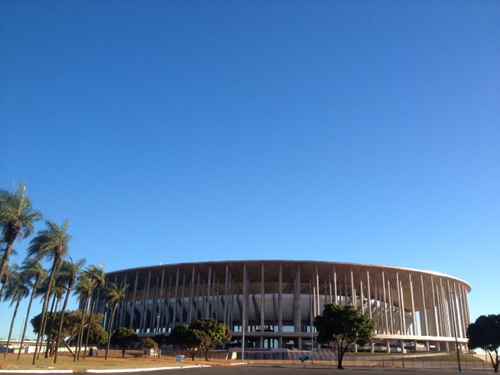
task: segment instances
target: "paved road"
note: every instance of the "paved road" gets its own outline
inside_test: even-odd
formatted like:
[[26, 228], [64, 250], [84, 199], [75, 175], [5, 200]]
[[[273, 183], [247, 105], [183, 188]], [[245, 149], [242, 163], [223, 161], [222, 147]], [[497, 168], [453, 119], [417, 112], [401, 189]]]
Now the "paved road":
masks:
[[[417, 373], [423, 375], [448, 375], [456, 374], [458, 371], [451, 369], [420, 370], [410, 369], [403, 370], [397, 369], [354, 369], [338, 370], [334, 368], [315, 367], [311, 366], [306, 367], [266, 366], [237, 366], [224, 368], [218, 367], [194, 369], [159, 371], [140, 374], [145, 375], [289, 375], [330, 375], [333, 373], [337, 375], [410, 375]], [[477, 370], [479, 371], [465, 371], [461, 375], [486, 375], [485, 371]]]
[[[237, 366], [233, 367], [218, 367], [190, 369], [170, 370], [156, 371], [136, 373], [142, 375], [328, 375], [334, 374], [337, 375], [412, 375], [416, 374], [421, 375], [452, 375], [457, 374], [457, 371], [452, 369], [358, 369], [348, 368], [345, 370], [339, 370], [331, 367], [327, 368], [310, 366], [302, 367], [272, 366]], [[475, 371], [466, 370], [460, 375], [485, 375], [493, 371], [476, 370]], [[30, 375], [24, 373], [21, 375]]]

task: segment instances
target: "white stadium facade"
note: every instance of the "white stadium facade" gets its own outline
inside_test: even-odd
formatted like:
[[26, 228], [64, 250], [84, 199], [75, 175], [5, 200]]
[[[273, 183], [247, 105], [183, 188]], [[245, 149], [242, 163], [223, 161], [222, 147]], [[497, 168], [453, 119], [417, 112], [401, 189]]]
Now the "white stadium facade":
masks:
[[[171, 264], [122, 270], [106, 274], [108, 282], [127, 286], [126, 301], [119, 306], [115, 320], [115, 327], [130, 327], [140, 335], [168, 334], [175, 325], [187, 324], [196, 319], [214, 319], [226, 324], [235, 340], [240, 342], [244, 330], [246, 347], [258, 349], [282, 348], [311, 349], [316, 334], [313, 324], [314, 317], [321, 314], [324, 304], [352, 305], [370, 316], [375, 323], [376, 333], [370, 348], [381, 347], [388, 351], [392, 348], [419, 347], [447, 352], [457, 344], [462, 347], [467, 343], [466, 329], [470, 321], [468, 298], [471, 288], [469, 284], [455, 277], [440, 273], [404, 268], [318, 261], [251, 260]], [[110, 316], [102, 302], [97, 309]]]

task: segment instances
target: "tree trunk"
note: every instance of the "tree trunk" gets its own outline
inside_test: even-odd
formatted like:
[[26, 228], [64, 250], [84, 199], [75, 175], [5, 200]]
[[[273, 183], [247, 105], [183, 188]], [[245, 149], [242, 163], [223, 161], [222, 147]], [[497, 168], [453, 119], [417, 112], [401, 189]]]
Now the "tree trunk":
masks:
[[499, 360], [498, 349], [495, 349], [495, 355], [494, 372], [497, 373], [498, 373], [499, 367]]
[[16, 301], [15, 309], [14, 310], [10, 325], [8, 337], [6, 345], [6, 348], [4, 352], [4, 359], [5, 359], [8, 352], [10, 341], [11, 339], [14, 322], [17, 314], [20, 302], [20, 301], [19, 297]]
[[37, 277], [35, 280], [31, 293], [29, 302], [28, 306], [24, 323], [22, 335], [18, 352], [17, 359], [18, 360], [20, 359], [21, 351], [22, 353], [22, 348], [24, 341], [28, 322], [32, 304], [36, 290], [38, 287], [39, 278]]
[[33, 356], [32, 364], [35, 365], [37, 357], [40, 341], [44, 334], [44, 324], [46, 320], [48, 304], [51, 292], [53, 281], [54, 283], [55, 276], [59, 262], [59, 258], [55, 258], [53, 262], [52, 268], [50, 274], [47, 291], [44, 298], [44, 302], [42, 310], [42, 326], [40, 331], [37, 336], [37, 339]]
[[10, 241], [7, 242], [7, 246], [0, 263], [0, 283], [4, 284], [4, 278], [6, 275], [9, 262], [9, 259], [14, 250], [14, 243], [19, 231], [17, 231], [10, 240]]
[[[54, 317], [55, 315], [55, 311], [57, 311], [57, 301], [58, 301], [56, 293], [53, 294], [52, 302], [48, 317]], [[52, 335], [47, 335], [45, 353], [44, 358], [48, 358], [49, 351], [52, 345], [53, 339]], [[44, 327], [45, 331], [46, 327]]]
[[85, 325], [86, 312], [91, 302], [90, 297], [88, 297], [84, 307], [82, 311], [81, 324], [77, 342], [76, 355], [75, 360], [79, 360], [80, 358], [81, 346], [82, 344]]
[[105, 353], [105, 360], [107, 360], [110, 346], [111, 337], [113, 324], [114, 324], [114, 321], [117, 305], [116, 303], [113, 307], [113, 309], [109, 326], [108, 332], [108, 336], [107, 345]]
[[339, 345], [337, 352], [338, 352], [337, 359], [337, 368], [342, 370], [343, 369], [344, 369], [342, 364], [343, 360], [344, 353], [346, 353], [343, 350], [342, 345]]
[[71, 292], [72, 288], [72, 284], [69, 284], [66, 293], [62, 309], [60, 316], [60, 320], [56, 340], [55, 347], [54, 360], [54, 364], [57, 362], [58, 352], [59, 347], [62, 334], [64, 319], [65, 313]]
[[91, 332], [91, 324], [92, 315], [93, 313], [99, 297], [99, 290], [97, 290], [95, 298], [93, 298], [91, 304], [89, 308], [89, 324], [87, 328], [87, 331], [85, 343], [83, 355], [85, 358], [88, 349], [89, 339]]

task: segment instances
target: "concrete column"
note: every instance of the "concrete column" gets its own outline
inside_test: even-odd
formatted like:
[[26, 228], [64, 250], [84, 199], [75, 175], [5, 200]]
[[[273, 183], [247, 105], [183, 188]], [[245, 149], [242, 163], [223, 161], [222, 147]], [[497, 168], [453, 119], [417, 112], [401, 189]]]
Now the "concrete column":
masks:
[[401, 281], [400, 284], [401, 302], [402, 321], [403, 329], [403, 334], [407, 334], [406, 327], [405, 305], [404, 292], [403, 284]]
[[457, 338], [460, 337], [460, 332], [457, 319], [457, 315], [455, 301], [453, 290], [450, 286], [450, 282], [448, 278], [446, 285], [447, 289], [447, 293], [449, 304], [450, 314], [452, 326], [452, 335]]
[[455, 324], [457, 337], [463, 337], [462, 334], [463, 327], [462, 322], [461, 315], [460, 306], [456, 289], [455, 282], [450, 282], [449, 286], [451, 293], [453, 307], [455, 320]]
[[386, 333], [386, 334], [390, 332], [389, 328], [388, 319], [387, 302], [386, 293], [385, 278], [385, 274], [383, 270], [381, 274], [382, 278], [383, 300], [383, 307], [385, 323], [385, 329], [384, 333]]
[[190, 286], [190, 295], [189, 300], [188, 315], [188, 319], [187, 323], [190, 324], [193, 320], [194, 297], [195, 287], [195, 275], [196, 269], [195, 271], [195, 267], [193, 264], [192, 268]]
[[310, 284], [311, 292], [312, 290], [310, 301], [310, 323], [309, 321], [310, 328], [311, 340], [312, 348], [314, 348], [314, 328], [313, 330], [314, 324], [314, 310], [315, 306], [314, 297], [315, 293], [314, 289], [315, 289], [313, 281], [311, 281]]
[[[158, 311], [158, 302], [159, 282], [159, 278], [160, 277], [156, 276], [155, 279], [154, 286], [151, 292], [151, 320], [149, 328], [151, 333], [156, 333], [157, 329], [158, 317], [157, 309]], [[157, 272], [153, 274], [157, 275]]]
[[417, 326], [417, 322], [415, 310], [414, 292], [413, 287], [413, 282], [412, 277], [410, 272], [408, 275], [409, 276], [410, 294], [411, 302], [412, 314], [412, 318], [413, 330], [412, 328], [413, 335], [418, 335]]
[[462, 289], [463, 300], [465, 313], [465, 323], [467, 328], [470, 323], [471, 323], [470, 318], [469, 308], [468, 299], [468, 295], [467, 290], [465, 286], [464, 286], [460, 289]]
[[387, 280], [388, 291], [389, 303], [389, 307], [390, 325], [390, 333], [393, 334], [395, 333], [394, 327], [393, 310], [393, 302], [391, 294], [391, 287], [390, 280]]
[[449, 321], [448, 321], [446, 309], [444, 301], [442, 283], [440, 279], [436, 286], [438, 301], [438, 308], [440, 313], [441, 331], [443, 336], [448, 337], [451, 335], [449, 331], [449, 324], [448, 326]]
[[399, 275], [400, 274], [396, 273], [396, 286], [398, 302], [399, 314], [399, 323], [400, 331], [399, 329], [400, 334], [405, 334], [405, 329], [403, 320], [404, 312], [402, 305], [401, 287], [399, 279]]
[[180, 277], [180, 271], [178, 266], [176, 269], [175, 283], [174, 296], [173, 304], [174, 304], [173, 308], [172, 319], [172, 328], [175, 328], [177, 320], [178, 300], [178, 293]]
[[421, 273], [420, 277], [421, 285], [422, 306], [423, 310], [424, 326], [424, 335], [429, 336], [430, 336], [428, 325], [428, 319], [426, 303], [425, 291], [424, 284], [423, 276]]
[[312, 286], [312, 313], [313, 317], [315, 317], [317, 316], [316, 305], [316, 289], [313, 283]]
[[211, 319], [218, 320], [217, 316], [218, 302], [217, 304], [218, 288], [216, 274], [216, 269], [213, 269], [212, 273], [211, 286], [210, 304], [209, 319]]
[[141, 322], [140, 331], [144, 333], [146, 332], [147, 308], [147, 301], [149, 297], [150, 284], [151, 280], [151, 271], [149, 271], [148, 274], [147, 278], [147, 282], [145, 292], [142, 299], [143, 305], [142, 319]]
[[229, 267], [226, 263], [225, 270], [224, 293], [223, 302], [224, 303], [223, 314], [224, 318], [223, 319], [224, 324], [229, 325], [228, 316], [228, 300], [229, 280]]
[[129, 328], [134, 330], [137, 328], [134, 326], [135, 312], [136, 300], [137, 296], [138, 278], [139, 274], [136, 270], [134, 285], [133, 295], [132, 300], [132, 304], [131, 302], [132, 307], [130, 317]]
[[354, 286], [354, 277], [352, 269], [350, 272], [351, 284], [351, 303], [353, 307], [356, 307], [356, 294]]
[[210, 318], [209, 313], [210, 315], [210, 305], [211, 287], [212, 269], [210, 265], [208, 269], [207, 287], [207, 291], [205, 307], [204, 315], [205, 319], [209, 319]]
[[227, 320], [231, 330], [234, 330], [234, 318], [233, 320], [234, 315], [233, 315], [235, 296], [235, 292], [232, 286], [232, 274], [230, 269], [229, 268], [228, 283], [228, 288], [230, 296], [229, 295], [228, 306], [228, 316]]
[[244, 330], [245, 334], [247, 331], [247, 307], [248, 295], [247, 274], [247, 269], [246, 264], [243, 264], [243, 272], [242, 293], [243, 297], [242, 306], [242, 318], [241, 316], [242, 334]]
[[183, 269], [182, 276], [181, 291], [179, 301], [179, 309], [180, 307], [179, 315], [179, 319], [178, 319], [180, 323], [185, 324], [185, 322], [186, 324], [184, 311], [185, 309], [186, 286], [186, 271], [184, 270]]
[[459, 305], [460, 309], [461, 321], [460, 321], [462, 329], [464, 336], [462, 337], [466, 337], [467, 330], [466, 317], [466, 313], [464, 305], [463, 296], [463, 290], [460, 284], [455, 284], [456, 286], [456, 291]]
[[431, 282], [432, 302], [432, 308], [434, 317], [435, 327], [436, 332], [435, 333], [436, 337], [441, 335], [441, 331], [439, 326], [438, 311], [436, 300], [436, 296], [434, 283], [434, 279], [435, 278], [431, 277]]
[[372, 318], [372, 308], [371, 293], [370, 278], [370, 274], [368, 270], [366, 273], [367, 277], [367, 281], [368, 305], [368, 309], [369, 317]]
[[360, 278], [360, 298], [361, 312], [363, 313], [365, 312], [364, 303], [364, 293], [363, 282]]
[[126, 298], [121, 305], [119, 310], [120, 310], [118, 322], [118, 326], [121, 327], [124, 325], [124, 320], [127, 304], [127, 303], [129, 296], [129, 287], [127, 284], [127, 273], [125, 273], [123, 277], [122, 286], [126, 288]]
[[333, 274], [334, 288], [334, 292], [335, 304], [339, 304], [338, 297], [337, 279], [337, 273], [335, 268]]
[[163, 310], [162, 301], [164, 294], [164, 286], [165, 272], [165, 268], [162, 268], [161, 274], [160, 283], [157, 299], [157, 308], [158, 314], [156, 331], [160, 333], [162, 328], [161, 326], [162, 322]]
[[281, 335], [283, 327], [283, 313], [282, 306], [283, 308], [282, 295], [282, 273], [283, 273], [282, 269], [282, 265], [280, 262], [279, 266], [278, 275], [278, 331], [280, 334], [280, 342], [281, 340]]
[[328, 302], [329, 304], [333, 304], [333, 295], [332, 278], [332, 274], [329, 274], [328, 277], [328, 286], [329, 298]]
[[453, 282], [453, 287], [456, 305], [458, 324], [460, 328], [461, 333], [461, 337], [464, 338], [466, 337], [466, 329], [464, 315], [465, 317], [461, 296], [460, 289], [459, 285], [457, 288], [457, 283]]
[[319, 268], [315, 267], [315, 273], [316, 291], [316, 299], [315, 301], [316, 305], [316, 309], [317, 315], [319, 315], [321, 314], [320, 301], [320, 289], [319, 276], [318, 269]]
[[171, 279], [172, 281], [172, 277], [166, 270], [166, 286], [164, 291], [163, 300], [163, 304], [162, 308], [163, 312], [163, 316], [161, 324], [163, 327], [163, 332], [168, 333], [170, 326], [171, 317], [170, 312], [170, 299], [172, 284]]
[[[445, 328], [446, 336], [450, 337], [452, 336], [451, 329], [451, 324], [449, 310], [443, 285], [443, 281], [441, 277], [439, 280], [439, 293], [441, 301], [440, 306], [441, 304], [441, 308], [443, 315], [443, 321], [445, 324]], [[449, 349], [449, 345], [447, 349], [448, 351]]]
[[391, 353], [390, 341], [386, 341], [386, 351], [388, 354]]
[[300, 302], [301, 294], [301, 278], [300, 265], [297, 265], [295, 280], [294, 301], [294, 320], [295, 332], [300, 332], [302, 331], [301, 316], [301, 300]]
[[261, 296], [260, 297], [261, 301], [260, 306], [260, 328], [263, 336], [265, 328], [265, 267], [263, 263], [262, 262], [260, 269], [260, 274], [261, 278], [260, 283], [260, 292]]

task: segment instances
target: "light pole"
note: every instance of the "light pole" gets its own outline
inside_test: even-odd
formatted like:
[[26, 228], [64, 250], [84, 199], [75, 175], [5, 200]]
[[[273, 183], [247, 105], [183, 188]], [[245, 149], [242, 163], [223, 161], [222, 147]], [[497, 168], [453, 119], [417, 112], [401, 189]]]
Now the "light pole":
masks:
[[241, 356], [243, 361], [244, 360], [245, 352], [245, 329], [246, 331], [245, 324], [245, 319], [243, 319], [242, 330], [242, 356]]

